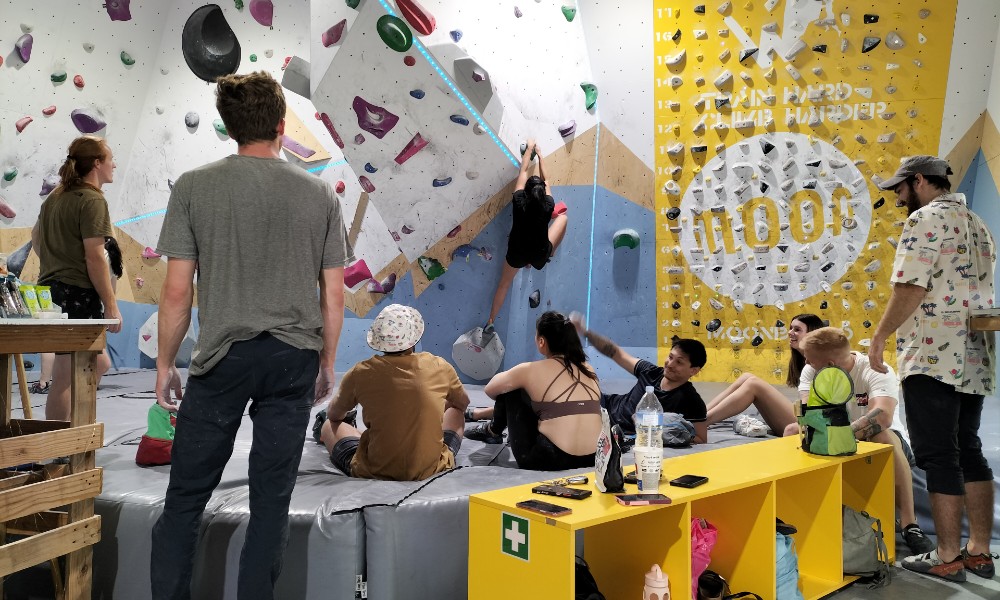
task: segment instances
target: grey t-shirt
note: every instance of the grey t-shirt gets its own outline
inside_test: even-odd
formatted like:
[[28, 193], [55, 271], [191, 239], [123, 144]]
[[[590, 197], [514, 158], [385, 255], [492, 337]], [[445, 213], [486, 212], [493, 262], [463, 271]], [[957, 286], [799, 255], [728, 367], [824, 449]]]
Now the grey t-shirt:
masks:
[[282, 160], [234, 155], [182, 174], [173, 187], [156, 252], [169, 257], [196, 260], [200, 332], [189, 371], [194, 376], [208, 372], [225, 356], [233, 342], [252, 339], [264, 331], [297, 348], [321, 350], [323, 322], [316, 288], [322, 269], [342, 267], [354, 258], [347, 237], [340, 206], [328, 183]]

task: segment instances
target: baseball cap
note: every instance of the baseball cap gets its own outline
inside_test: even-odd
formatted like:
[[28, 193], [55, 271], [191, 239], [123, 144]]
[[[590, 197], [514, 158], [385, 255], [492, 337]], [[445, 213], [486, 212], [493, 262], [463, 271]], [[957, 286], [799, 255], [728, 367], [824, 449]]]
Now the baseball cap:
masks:
[[917, 155], [903, 159], [899, 168], [893, 177], [878, 183], [878, 187], [883, 190], [891, 190], [908, 178], [917, 174], [944, 177], [951, 173], [951, 168], [945, 160], [930, 155]]
[[367, 344], [375, 350], [383, 352], [401, 352], [415, 346], [422, 336], [425, 328], [425, 323], [420, 313], [414, 308], [398, 304], [391, 304], [382, 310], [373, 322], [367, 336]]

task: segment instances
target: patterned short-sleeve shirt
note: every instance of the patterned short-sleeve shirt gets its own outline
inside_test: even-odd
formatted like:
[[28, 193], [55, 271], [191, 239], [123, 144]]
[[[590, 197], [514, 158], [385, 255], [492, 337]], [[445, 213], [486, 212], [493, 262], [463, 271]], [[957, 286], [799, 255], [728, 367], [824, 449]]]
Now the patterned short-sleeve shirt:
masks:
[[908, 217], [896, 252], [892, 282], [916, 285], [928, 290], [917, 310], [897, 330], [898, 372], [901, 379], [913, 375], [924, 374], [954, 386], [957, 392], [981, 395], [990, 394], [994, 388], [994, 336], [992, 332], [971, 332], [969, 326], [970, 311], [993, 307], [996, 254], [994, 238], [982, 220], [967, 207], [964, 194], [948, 194], [938, 197]]

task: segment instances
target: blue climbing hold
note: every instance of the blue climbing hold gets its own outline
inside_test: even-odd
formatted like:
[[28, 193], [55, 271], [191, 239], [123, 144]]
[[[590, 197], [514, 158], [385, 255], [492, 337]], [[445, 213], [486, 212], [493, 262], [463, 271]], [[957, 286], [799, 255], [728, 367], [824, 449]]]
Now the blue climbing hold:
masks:
[[377, 172], [377, 168], [375, 168], [370, 162], [365, 164], [364, 169], [369, 173], [373, 173]]
[[418, 89], [415, 89], [409, 92], [409, 93], [412, 97], [416, 99], [420, 99], [424, 98], [425, 94], [426, 93], [422, 90]]
[[462, 38], [463, 34], [464, 33], [460, 30], [451, 30], [450, 35], [453, 40], [453, 42], [457, 43]]
[[451, 176], [446, 178], [438, 179], [434, 179], [432, 183], [433, 187], [441, 187], [446, 186], [452, 182]]
[[450, 120], [455, 123], [465, 126], [469, 126], [469, 120], [461, 115], [451, 115]]

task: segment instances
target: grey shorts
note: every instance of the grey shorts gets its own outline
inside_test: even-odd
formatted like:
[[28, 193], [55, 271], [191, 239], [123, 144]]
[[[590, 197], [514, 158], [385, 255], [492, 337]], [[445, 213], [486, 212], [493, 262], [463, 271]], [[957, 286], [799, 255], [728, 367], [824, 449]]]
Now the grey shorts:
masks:
[[[333, 465], [346, 475], [351, 477], [351, 463], [360, 443], [360, 437], [351, 436], [343, 438], [336, 443], [330, 453], [330, 458]], [[443, 430], [443, 440], [456, 457], [461, 447], [462, 437], [455, 432], [450, 430]]]

